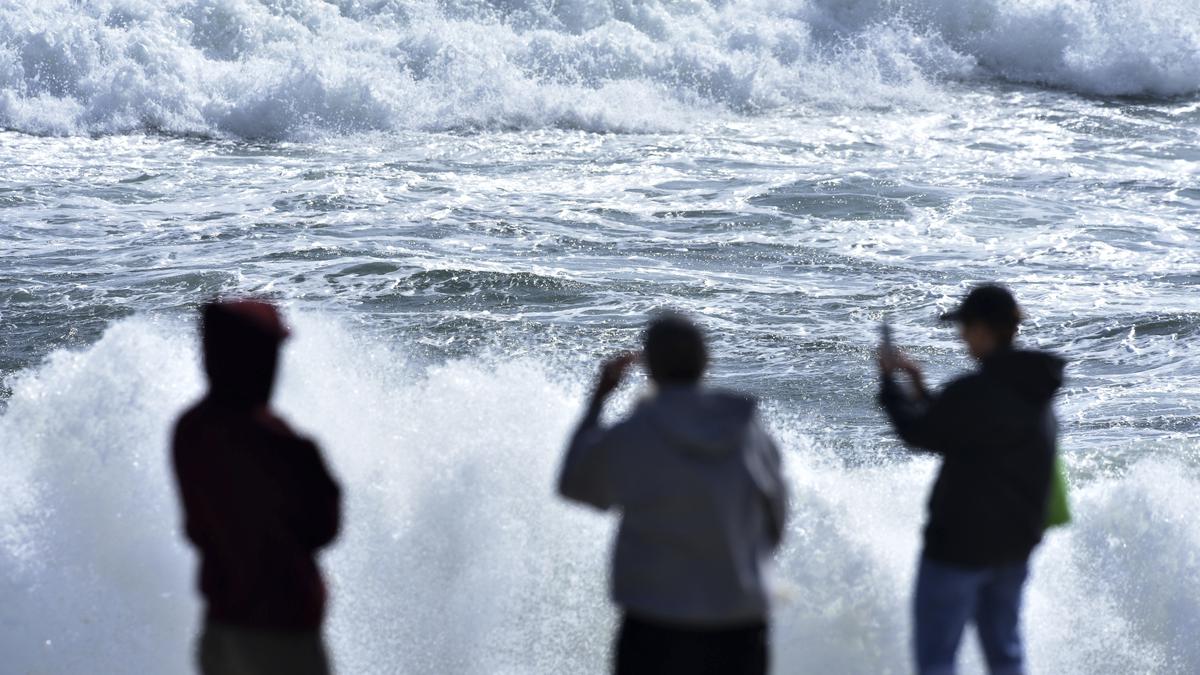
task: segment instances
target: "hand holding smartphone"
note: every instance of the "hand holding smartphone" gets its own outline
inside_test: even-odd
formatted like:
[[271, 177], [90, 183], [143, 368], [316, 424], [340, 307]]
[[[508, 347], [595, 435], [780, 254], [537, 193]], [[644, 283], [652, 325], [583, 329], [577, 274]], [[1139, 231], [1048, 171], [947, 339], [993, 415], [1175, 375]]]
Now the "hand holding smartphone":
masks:
[[921, 368], [901, 352], [894, 344], [890, 323], [885, 316], [880, 327], [880, 345], [878, 351], [878, 359], [881, 372], [887, 374], [898, 372], [905, 372], [911, 379], [911, 385], [918, 395], [927, 396], [923, 375]]

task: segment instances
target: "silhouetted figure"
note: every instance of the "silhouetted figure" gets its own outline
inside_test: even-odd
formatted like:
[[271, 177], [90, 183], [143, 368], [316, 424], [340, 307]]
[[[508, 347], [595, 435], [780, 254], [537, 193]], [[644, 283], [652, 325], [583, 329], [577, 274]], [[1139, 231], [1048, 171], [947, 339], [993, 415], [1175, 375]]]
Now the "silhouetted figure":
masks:
[[180, 418], [174, 434], [173, 457], [188, 537], [201, 555], [199, 588], [207, 606], [199, 650], [200, 671], [206, 675], [316, 675], [330, 672], [320, 629], [326, 602], [325, 587], [314, 556], [338, 534], [341, 496], [315, 445], [295, 433], [269, 409], [279, 348], [288, 332], [270, 304], [246, 300], [208, 304], [202, 311], [203, 354], [210, 387], [207, 395]]
[[586, 414], [572, 440], [562, 466], [559, 489], [564, 497], [602, 509], [620, 509], [621, 518], [611, 570], [612, 596], [625, 613], [616, 646], [615, 671], [619, 675], [764, 674], [768, 660], [768, 596], [764, 567], [781, 540], [786, 516], [786, 488], [781, 474], [779, 453], [759, 421], [754, 399], [706, 389], [699, 384], [708, 362], [703, 335], [691, 322], [675, 314], [653, 319], [645, 333], [643, 359], [658, 390], [620, 423], [608, 428], [599, 424], [601, 408], [637, 355], [628, 354], [606, 361]]
[[[979, 362], [979, 369], [954, 380], [936, 395], [926, 390], [920, 368], [897, 352], [884, 348], [879, 355], [882, 375], [881, 400], [899, 436], [910, 446], [939, 454], [944, 458], [929, 500], [928, 515], [914, 601], [914, 646], [918, 672], [926, 674], [954, 673], [957, 650], [967, 621], [975, 623], [991, 673], [1006, 675], [1024, 673], [1019, 614], [1029, 555], [1042, 538], [1056, 448], [1057, 423], [1051, 402], [1062, 381], [1064, 360], [1050, 354], [1013, 348], [1021, 314], [1015, 300], [1003, 286], [987, 285], [973, 289], [958, 308], [941, 318], [957, 323], [971, 355]], [[913, 385], [905, 391], [893, 377], [898, 370], [909, 374]]]

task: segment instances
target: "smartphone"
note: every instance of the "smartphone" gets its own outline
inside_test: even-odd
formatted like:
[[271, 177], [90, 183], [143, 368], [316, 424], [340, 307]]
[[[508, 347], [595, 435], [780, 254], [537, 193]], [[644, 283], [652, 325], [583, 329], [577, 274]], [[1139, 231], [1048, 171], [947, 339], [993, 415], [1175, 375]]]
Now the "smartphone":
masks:
[[880, 327], [881, 343], [881, 351], [888, 353], [894, 352], [894, 345], [892, 337], [892, 331], [889, 320], [885, 317], [882, 322]]

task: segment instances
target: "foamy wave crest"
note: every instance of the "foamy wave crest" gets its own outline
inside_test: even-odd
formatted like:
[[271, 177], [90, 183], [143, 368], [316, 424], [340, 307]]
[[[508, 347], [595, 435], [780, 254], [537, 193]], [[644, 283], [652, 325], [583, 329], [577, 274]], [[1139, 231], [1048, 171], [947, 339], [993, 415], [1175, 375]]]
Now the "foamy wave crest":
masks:
[[812, 0], [812, 5], [843, 34], [854, 34], [866, 26], [899, 22], [918, 27], [925, 36], [972, 60], [980, 72], [1019, 82], [1045, 84], [1090, 94], [1168, 97], [1193, 94], [1200, 90], [1200, 4], [1188, 0], [975, 0]]
[[[561, 377], [541, 362], [480, 357], [421, 368], [406, 363], [403, 351], [338, 326], [324, 316], [300, 314], [286, 359], [280, 405], [297, 426], [320, 439], [347, 495], [344, 533], [324, 561], [332, 583], [331, 643], [340, 672], [566, 673], [603, 670], [615, 617], [604, 592], [610, 520], [556, 500], [551, 487], [562, 444], [583, 402], [582, 377]], [[193, 589], [193, 554], [183, 545], [167, 459], [167, 435], [174, 416], [202, 390], [191, 328], [134, 318], [119, 323], [86, 352], [57, 352], [45, 365], [15, 377], [11, 403], [0, 419], [0, 595], [0, 649], [11, 672], [189, 673], [190, 645], [199, 612]], [[1039, 671], [1081, 675], [1099, 672], [1193, 673], [1200, 669], [1200, 648], [1192, 637], [1200, 630], [1200, 476], [1180, 464], [1150, 460], [1075, 490], [1076, 524], [1052, 535], [1037, 557], [1026, 618], [1032, 661]], [[782, 672], [906, 672], [909, 588], [915, 566], [923, 497], [935, 464], [926, 460], [848, 470], [809, 442], [801, 429], [777, 416], [796, 497], [792, 525], [778, 568], [792, 590], [776, 615], [776, 656]], [[967, 647], [968, 673], [981, 671], [977, 647]]]
[[151, 130], [261, 138], [295, 138], [318, 132], [566, 127], [605, 131], [679, 129], [712, 110], [748, 112], [811, 102], [851, 105], [902, 104], [936, 99], [936, 80], [979, 72], [1103, 94], [1179, 95], [1200, 89], [1200, 10], [1192, 0], [1023, 0], [817, 0], [690, 2], [603, 0], [452, 0], [101, 0], [0, 4], [0, 126], [33, 133], [70, 134]]

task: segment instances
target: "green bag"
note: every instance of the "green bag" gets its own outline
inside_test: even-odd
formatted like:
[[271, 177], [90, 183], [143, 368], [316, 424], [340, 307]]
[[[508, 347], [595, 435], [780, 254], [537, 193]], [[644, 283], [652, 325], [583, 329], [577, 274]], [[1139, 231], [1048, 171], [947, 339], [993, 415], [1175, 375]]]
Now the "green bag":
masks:
[[1068, 489], [1065, 468], [1060, 456], [1056, 456], [1052, 473], [1046, 522], [1046, 529], [1067, 525], [1071, 520], [1071, 516], [1068, 498]]

